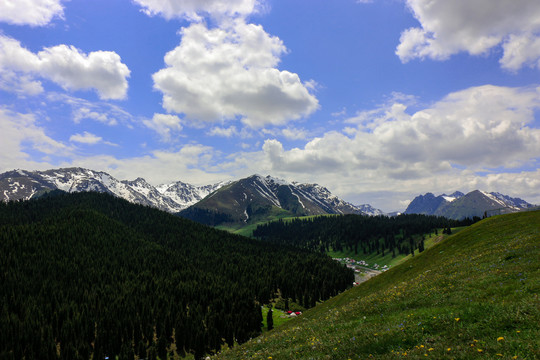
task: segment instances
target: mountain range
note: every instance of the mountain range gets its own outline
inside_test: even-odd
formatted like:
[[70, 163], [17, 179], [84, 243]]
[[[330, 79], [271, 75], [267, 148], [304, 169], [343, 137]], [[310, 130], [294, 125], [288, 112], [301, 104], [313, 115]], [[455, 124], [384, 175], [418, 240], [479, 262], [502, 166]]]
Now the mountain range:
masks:
[[[62, 168], [43, 171], [14, 170], [0, 174], [0, 199], [4, 201], [30, 199], [52, 190], [58, 189], [68, 192], [94, 191], [108, 193], [135, 203], [153, 207], [211, 225], [217, 225], [224, 222], [243, 224], [258, 222], [281, 217], [333, 214], [341, 214], [386, 215], [381, 211], [368, 204], [355, 205], [345, 201], [334, 195], [326, 188], [317, 184], [290, 182], [270, 176], [253, 175], [236, 181], [227, 181], [201, 186], [197, 186], [180, 181], [154, 186], [142, 178], [138, 178], [132, 181], [117, 179], [107, 173], [81, 168]], [[404, 213], [413, 214], [437, 215], [455, 219], [519, 211], [534, 206], [523, 200], [494, 192], [489, 193], [476, 190], [467, 194], [457, 191], [449, 195], [444, 194], [437, 196], [431, 193], [418, 196], [411, 202]]]
[[22, 199], [26, 200], [52, 190], [59, 189], [70, 193], [75, 192], [94, 191], [108, 193], [127, 200], [133, 203], [154, 207], [172, 213], [178, 212], [199, 201], [210, 193], [225, 183], [221, 183], [199, 187], [179, 182], [161, 185], [156, 188], [141, 178], [130, 181], [125, 180], [121, 181], [104, 172], [80, 168], [63, 168], [44, 171], [35, 171], [15, 170], [0, 174], [0, 197], [5, 201]]
[[519, 198], [515, 198], [496, 192], [487, 193], [487, 192], [476, 190], [466, 194], [457, 191], [449, 195], [444, 194], [437, 196], [431, 193], [417, 196], [409, 205], [404, 213], [407, 214], [419, 214], [443, 216], [449, 218], [456, 219], [471, 218], [475, 216], [480, 217], [520, 211], [526, 209], [532, 208], [534, 206]]
[[289, 183], [283, 180], [267, 176], [254, 175], [237, 181], [228, 181], [202, 186], [196, 186], [179, 181], [160, 185], [155, 187], [140, 177], [132, 181], [119, 180], [104, 172], [80, 168], [63, 168], [43, 171], [14, 170], [0, 174], [0, 197], [3, 201], [16, 200], [26, 200], [52, 190], [58, 189], [68, 192], [92, 191], [109, 193], [134, 203], [154, 207], [167, 212], [177, 213], [195, 204], [197, 209], [206, 209], [226, 214], [235, 221], [247, 222], [251, 216], [258, 217], [267, 209], [273, 211], [282, 211], [291, 215], [356, 214], [379, 215], [384, 213], [368, 205], [355, 206], [335, 196], [326, 188], [316, 184]]

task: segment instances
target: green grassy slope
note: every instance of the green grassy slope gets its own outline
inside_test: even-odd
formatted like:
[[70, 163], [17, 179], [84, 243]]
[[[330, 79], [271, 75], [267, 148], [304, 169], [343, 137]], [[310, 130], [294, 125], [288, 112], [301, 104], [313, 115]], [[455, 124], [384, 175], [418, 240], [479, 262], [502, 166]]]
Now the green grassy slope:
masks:
[[454, 359], [540, 359], [540, 212], [527, 212], [494, 217], [484, 220], [443, 241], [410, 260], [336, 297], [250, 342], [217, 355], [216, 359], [388, 359], [411, 358]]

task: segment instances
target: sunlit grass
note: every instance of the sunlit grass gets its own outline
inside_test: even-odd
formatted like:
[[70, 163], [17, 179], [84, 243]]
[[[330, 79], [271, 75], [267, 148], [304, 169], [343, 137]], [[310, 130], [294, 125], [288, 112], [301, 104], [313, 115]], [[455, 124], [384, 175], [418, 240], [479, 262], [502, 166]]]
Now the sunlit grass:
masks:
[[218, 359], [388, 359], [413, 358], [454, 359], [488, 358], [493, 359], [540, 359], [540, 212], [530, 212], [489, 218], [454, 235], [398, 266], [304, 313], [301, 317], [291, 320], [245, 344], [219, 354]]

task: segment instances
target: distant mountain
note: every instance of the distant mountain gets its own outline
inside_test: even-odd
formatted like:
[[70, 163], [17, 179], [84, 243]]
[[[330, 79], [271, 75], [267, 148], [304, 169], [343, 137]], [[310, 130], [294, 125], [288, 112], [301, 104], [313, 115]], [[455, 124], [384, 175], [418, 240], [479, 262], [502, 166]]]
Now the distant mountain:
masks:
[[62, 190], [69, 193], [93, 191], [112, 194], [136, 204], [154, 207], [167, 212], [176, 213], [184, 210], [183, 216], [211, 225], [222, 222], [237, 222], [246, 223], [253, 219], [266, 218], [279, 213], [291, 216], [333, 214], [355, 214], [382, 215], [383, 212], [368, 205], [355, 206], [335, 196], [325, 187], [315, 184], [290, 183], [270, 176], [264, 177], [256, 175], [233, 182], [231, 181], [202, 186], [196, 186], [179, 181], [154, 187], [142, 178], [138, 178], [132, 181], [125, 180], [121, 181], [106, 173], [82, 168], [62, 168], [44, 171], [35, 171], [15, 170], [0, 174], [0, 200], [26, 200], [56, 189]]
[[216, 225], [211, 220], [216, 218], [216, 213], [222, 215], [217, 217], [219, 221], [240, 222], [244, 223], [268, 220], [280, 215], [287, 216], [300, 216], [334, 214], [356, 214], [381, 215], [383, 212], [368, 205], [356, 206], [345, 201], [332, 194], [328, 189], [317, 184], [305, 184], [294, 182], [290, 183], [270, 176], [253, 175], [246, 178], [227, 184], [191, 207], [181, 212], [181, 215], [201, 222]]
[[465, 195], [460, 192], [456, 192], [450, 195], [445, 194], [437, 196], [431, 193], [427, 193], [416, 197], [409, 205], [404, 213], [407, 214], [416, 214], [435, 215], [442, 216], [454, 219], [459, 219], [476, 216], [481, 217], [485, 214], [490, 215], [514, 212], [534, 207], [530, 204], [522, 199], [512, 197], [495, 192], [488, 193], [483, 191], [475, 190]]
[[197, 202], [210, 193], [225, 183], [198, 187], [180, 182], [155, 187], [141, 178], [130, 181], [125, 180], [121, 181], [104, 172], [96, 171], [80, 168], [63, 168], [44, 171], [33, 171], [15, 170], [0, 174], [0, 195], [3, 201], [14, 200], [26, 200], [52, 190], [59, 189], [70, 193], [91, 191], [108, 193], [127, 200], [133, 203], [154, 207], [172, 213], [178, 212]]
[[429, 192], [424, 195], [419, 195], [411, 202], [407, 208], [404, 213], [407, 214], [415, 214], [434, 215], [439, 208], [445, 204], [449, 203], [464, 196], [464, 194], [458, 191], [457, 191], [452, 194], [448, 196], [449, 195], [444, 194], [437, 196]]

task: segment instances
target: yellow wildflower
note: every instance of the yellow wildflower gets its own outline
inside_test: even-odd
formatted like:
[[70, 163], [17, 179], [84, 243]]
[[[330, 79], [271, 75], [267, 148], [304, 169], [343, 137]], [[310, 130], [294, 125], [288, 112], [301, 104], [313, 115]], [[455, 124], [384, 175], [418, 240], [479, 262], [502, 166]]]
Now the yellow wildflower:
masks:
[[447, 348], [448, 353], [450, 350], [451, 352], [451, 348]]
[[497, 340], [499, 342], [504, 340], [504, 337], [500, 336], [502, 337], [498, 337]]
[[460, 320], [459, 316], [458, 318], [455, 318], [456, 323], [457, 322], [460, 321]]

